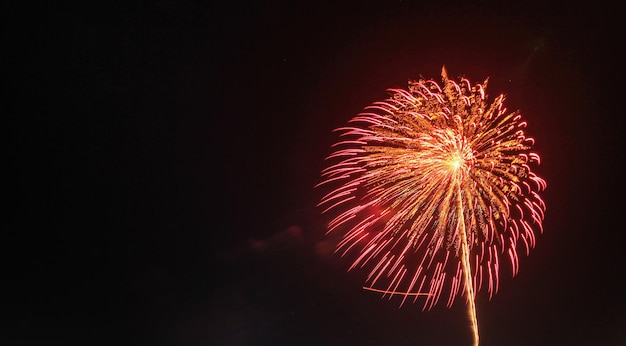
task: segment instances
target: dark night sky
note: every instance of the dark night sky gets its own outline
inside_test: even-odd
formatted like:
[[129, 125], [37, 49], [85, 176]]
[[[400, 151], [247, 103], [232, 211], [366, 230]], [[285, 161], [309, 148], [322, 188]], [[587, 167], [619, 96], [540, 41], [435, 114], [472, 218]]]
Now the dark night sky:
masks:
[[536, 171], [547, 180], [545, 231], [529, 257], [521, 257], [521, 271], [513, 280], [504, 273], [499, 293], [490, 301], [484, 291], [477, 298], [481, 345], [626, 345], [626, 262], [624, 254], [624, 63], [622, 27], [624, 9], [594, 1], [581, 4], [525, 2], [472, 5], [467, 2], [372, 1], [368, 2], [212, 1], [162, 1], [151, 3], [57, 5], [34, 1], [9, 6], [5, 13], [7, 90], [5, 108], [9, 180], [8, 211], [2, 239], [2, 298], [0, 341], [7, 345], [470, 345], [471, 335], [463, 303], [422, 312], [420, 305], [399, 306], [361, 289], [363, 272], [344, 272], [349, 263], [329, 253], [330, 239], [324, 237], [324, 220], [315, 206], [321, 192], [313, 189], [334, 138], [332, 131], [370, 103], [387, 97], [386, 88], [405, 87], [408, 79], [437, 78], [444, 63], [452, 77], [463, 75], [477, 83], [490, 76], [489, 95], [506, 94], [509, 109], [521, 109], [543, 161]]

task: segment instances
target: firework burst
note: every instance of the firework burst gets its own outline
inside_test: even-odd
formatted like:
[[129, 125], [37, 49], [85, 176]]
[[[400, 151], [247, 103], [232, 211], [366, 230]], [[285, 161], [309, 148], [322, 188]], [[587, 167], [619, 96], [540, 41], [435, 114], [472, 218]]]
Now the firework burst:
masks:
[[535, 244], [535, 229], [542, 230], [545, 206], [539, 194], [546, 186], [545, 181], [532, 172], [530, 166], [540, 162], [539, 155], [531, 151], [534, 140], [525, 136], [526, 123], [518, 112], [506, 112], [503, 95], [488, 103], [486, 92], [487, 83], [473, 85], [463, 77], [457, 82], [449, 79], [444, 67], [442, 71], [442, 86], [431, 80], [410, 81], [407, 89], [390, 89], [391, 97], [382, 102], [375, 102], [351, 120], [347, 126], [338, 128], [341, 140], [334, 144], [332, 153], [327, 159], [330, 165], [322, 171], [322, 181], [319, 185], [330, 186], [330, 192], [323, 196], [319, 205], [332, 216], [328, 224], [328, 232], [337, 232], [343, 236], [335, 250], [343, 256], [353, 256], [349, 270], [362, 267], [367, 273], [366, 288], [390, 296], [402, 296], [400, 306], [407, 301], [422, 301], [423, 309], [430, 309], [442, 300], [450, 307], [461, 294], [466, 297], [476, 346], [478, 342], [478, 329], [475, 307], [475, 292], [487, 289], [490, 298], [497, 292], [500, 274], [508, 261], [508, 270], [514, 276], [519, 269], [518, 253], [528, 254]]

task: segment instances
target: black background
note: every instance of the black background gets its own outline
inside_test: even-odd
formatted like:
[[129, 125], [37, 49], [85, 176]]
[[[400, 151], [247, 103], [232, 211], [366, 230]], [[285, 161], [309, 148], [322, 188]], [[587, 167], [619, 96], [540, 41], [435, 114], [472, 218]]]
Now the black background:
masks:
[[335, 136], [331, 132], [370, 103], [387, 97], [386, 88], [405, 87], [408, 80], [423, 77], [438, 80], [444, 63], [452, 77], [464, 76], [477, 83], [490, 76], [489, 95], [506, 94], [509, 109], [521, 109], [543, 161], [535, 171], [547, 180], [545, 231], [529, 257], [522, 257], [520, 274], [512, 279], [504, 273], [499, 293], [490, 301], [483, 291], [477, 297], [481, 345], [626, 345], [626, 298], [624, 242], [624, 99], [623, 8], [598, 2], [545, 3], [520, 1], [495, 3], [388, 1], [357, 2], [221, 1], [162, 1], [144, 3], [58, 4], [34, 1], [8, 5], [5, 12], [5, 119], [7, 208], [2, 240], [2, 316], [0, 338], [7, 345], [469, 345], [472, 339], [464, 304], [422, 312], [419, 305], [402, 306], [361, 289], [363, 273], [345, 273], [348, 263], [332, 253], [332, 239], [324, 237], [324, 220], [315, 206], [321, 192], [313, 189]]

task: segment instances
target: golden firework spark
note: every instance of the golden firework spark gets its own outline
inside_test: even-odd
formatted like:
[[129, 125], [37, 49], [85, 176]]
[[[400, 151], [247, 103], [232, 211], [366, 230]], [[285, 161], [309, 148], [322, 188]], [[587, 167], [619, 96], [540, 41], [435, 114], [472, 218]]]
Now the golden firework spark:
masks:
[[489, 104], [486, 95], [487, 80], [482, 84], [471, 85], [467, 79], [450, 80], [444, 67], [442, 71], [443, 87], [431, 80], [410, 81], [408, 89], [390, 89], [391, 97], [383, 102], [375, 102], [351, 120], [348, 126], [339, 128], [341, 140], [333, 145], [333, 153], [327, 158], [331, 164], [322, 171], [323, 180], [319, 185], [331, 185], [331, 191], [322, 198], [319, 205], [324, 207], [324, 213], [335, 213], [328, 225], [328, 232], [341, 232], [342, 238], [336, 249], [344, 256], [352, 253], [355, 257], [349, 269], [367, 268], [367, 289], [391, 296], [402, 295], [401, 305], [410, 297], [414, 302], [423, 299], [423, 309], [430, 309], [445, 295], [447, 307], [461, 294], [465, 294], [474, 334], [474, 344], [478, 346], [478, 328], [475, 305], [475, 293], [486, 287], [490, 298], [497, 292], [503, 259], [508, 259], [513, 277], [519, 269], [518, 250], [522, 248], [526, 255], [535, 244], [534, 227], [542, 231], [545, 206], [539, 194], [546, 186], [546, 182], [531, 171], [530, 165], [540, 163], [539, 155], [531, 151], [534, 140], [525, 136], [526, 123], [519, 112], [507, 112], [502, 94]]

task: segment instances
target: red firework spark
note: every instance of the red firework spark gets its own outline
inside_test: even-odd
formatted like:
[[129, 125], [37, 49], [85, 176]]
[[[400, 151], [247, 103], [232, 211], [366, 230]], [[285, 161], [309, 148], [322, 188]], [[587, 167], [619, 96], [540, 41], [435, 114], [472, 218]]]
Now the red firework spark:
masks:
[[535, 244], [535, 228], [542, 230], [545, 206], [539, 194], [546, 186], [546, 182], [531, 171], [530, 165], [539, 164], [539, 155], [531, 151], [534, 140], [524, 135], [526, 124], [519, 112], [507, 112], [502, 94], [489, 103], [485, 94], [487, 83], [472, 85], [464, 77], [458, 82], [450, 80], [443, 68], [443, 86], [431, 80], [410, 81], [408, 90], [390, 89], [391, 97], [382, 102], [375, 102], [349, 121], [349, 125], [337, 129], [342, 139], [333, 145], [333, 153], [328, 156], [329, 166], [322, 171], [323, 180], [319, 185], [331, 185], [331, 191], [322, 198], [318, 205], [333, 216], [328, 225], [328, 232], [339, 232], [343, 236], [336, 249], [342, 256], [353, 255], [354, 259], [349, 269], [363, 268], [367, 270], [366, 288], [386, 294], [403, 296], [401, 305], [410, 297], [414, 302], [422, 298], [424, 309], [431, 309], [444, 295], [447, 306], [451, 306], [460, 293], [466, 295], [474, 325], [476, 345], [478, 339], [474, 303], [474, 293], [486, 288], [490, 297], [498, 291], [499, 276], [505, 260], [509, 262], [512, 275], [516, 274], [519, 267], [518, 254], [520, 250], [527, 254]]

